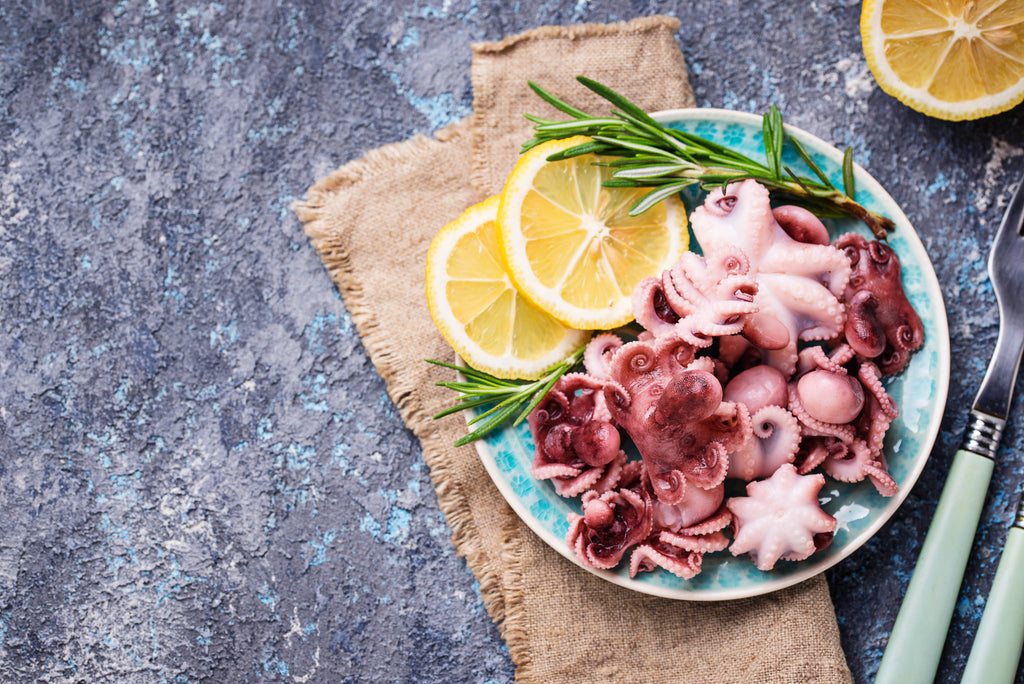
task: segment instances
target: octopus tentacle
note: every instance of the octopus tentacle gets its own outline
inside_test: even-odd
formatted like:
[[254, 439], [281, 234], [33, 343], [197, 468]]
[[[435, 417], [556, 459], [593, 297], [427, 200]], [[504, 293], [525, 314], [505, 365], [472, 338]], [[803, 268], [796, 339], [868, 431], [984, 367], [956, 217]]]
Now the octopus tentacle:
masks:
[[[773, 250], [759, 265], [760, 270], [776, 273], [808, 278], [820, 284], [837, 297], [842, 296], [848, 283], [851, 272], [850, 260], [843, 251], [828, 245], [801, 243], [788, 252], [784, 250]], [[795, 258], [794, 251], [799, 257]]]
[[602, 493], [615, 487], [620, 480], [627, 457], [624, 451], [620, 450], [619, 454], [607, 465], [599, 467], [584, 467], [576, 468], [559, 464], [554, 464], [533, 468], [533, 475], [539, 480], [550, 479], [557, 494], [563, 497], [575, 497], [591, 490]]
[[694, 359], [691, 363], [686, 366], [686, 370], [701, 370], [712, 374], [718, 377], [719, 373], [719, 368], [718, 363], [714, 358], [707, 356]]
[[656, 336], [672, 332], [680, 317], [669, 305], [664, 287], [660, 279], [651, 277], [643, 280], [634, 290], [631, 297], [631, 306], [634, 317], [639, 324]]
[[649, 572], [659, 567], [686, 581], [701, 573], [703, 553], [683, 549], [655, 540], [655, 542], [639, 545], [633, 551], [630, 558], [630, 577], [634, 577], [641, 572]]
[[677, 531], [678, 534], [689, 536], [703, 535], [718, 531], [723, 530], [732, 522], [732, 514], [727, 507], [724, 504], [712, 515], [700, 523], [683, 528]]
[[803, 426], [804, 435], [817, 436], [831, 436], [847, 443], [851, 442], [855, 436], [855, 429], [847, 424], [831, 424], [816, 419], [809, 414], [799, 398], [796, 388], [791, 386], [789, 390], [789, 409], [792, 413]]
[[794, 463], [799, 474], [806, 475], [830, 458], [840, 458], [847, 448], [845, 443], [833, 437], [809, 436], [805, 435], [801, 441], [801, 445]]
[[898, 491], [898, 485], [886, 469], [876, 461], [872, 461], [865, 464], [864, 468], [869, 478], [872, 482], [881, 496], [888, 497], [894, 496]]
[[633, 308], [637, 321], [656, 336], [668, 333], [673, 320], [676, 332], [697, 346], [708, 346], [711, 337], [733, 334], [742, 330], [745, 316], [755, 311], [754, 298], [757, 290], [756, 283], [747, 273], [747, 259], [741, 252], [721, 254], [708, 261], [688, 251], [671, 267], [663, 272], [661, 278], [645, 280], [634, 293]]
[[600, 381], [607, 380], [609, 376], [610, 359], [623, 345], [622, 339], [614, 334], [606, 333], [594, 336], [585, 348], [583, 361], [587, 374]]
[[837, 451], [835, 455], [831, 455], [823, 464], [826, 473], [837, 480], [850, 483], [863, 481], [865, 477], [869, 478], [881, 495], [886, 497], [893, 496], [898, 490], [897, 484], [882, 464], [875, 459], [869, 446], [859, 438], [842, 450]]
[[[693, 534], [690, 530], [695, 529], [721, 511], [724, 498], [725, 487], [723, 485], [707, 490], [695, 487], [687, 488], [683, 499], [674, 505], [667, 504], [655, 497], [652, 500], [653, 530]], [[645, 486], [651, 489], [649, 477], [645, 482]], [[714, 529], [722, 529], [723, 525]]]
[[633, 578], [640, 572], [651, 571], [658, 567], [685, 579], [690, 579], [700, 572], [703, 556], [707, 553], [725, 550], [729, 544], [729, 540], [722, 530], [732, 522], [732, 515], [723, 503], [714, 514], [699, 524], [674, 531], [655, 528], [652, 534], [646, 541], [635, 548], [630, 559], [630, 573]]
[[846, 373], [844, 365], [854, 358], [855, 352], [848, 344], [839, 344], [833, 351], [827, 352], [822, 346], [810, 346], [800, 351], [797, 372], [802, 374], [812, 369], [818, 368], [840, 373]]
[[662, 531], [659, 535], [659, 540], [681, 549], [689, 551], [704, 553], [719, 551], [726, 549], [729, 543], [728, 537], [721, 531], [714, 531], [696, 535], [685, 535]]
[[861, 382], [870, 395], [871, 399], [867, 406], [868, 414], [865, 440], [869, 448], [877, 460], [881, 456], [884, 438], [892, 421], [898, 417], [899, 411], [894, 401], [884, 388], [881, 381], [881, 372], [875, 364], [867, 361], [861, 364], [858, 373]]

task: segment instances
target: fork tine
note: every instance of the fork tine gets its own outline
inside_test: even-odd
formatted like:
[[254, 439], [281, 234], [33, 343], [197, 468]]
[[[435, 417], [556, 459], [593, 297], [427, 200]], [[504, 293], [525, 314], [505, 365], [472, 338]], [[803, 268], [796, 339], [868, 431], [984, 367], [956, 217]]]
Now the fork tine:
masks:
[[1022, 228], [1024, 228], [1024, 178], [1022, 178], [1016, 189], [1001, 223], [998, 237], [1008, 234], [1016, 233], [1018, 236], [1022, 234]]
[[1019, 259], [1020, 255], [1015, 255], [1013, 251], [1008, 251], [1024, 247], [1024, 242], [1021, 238], [1024, 233], [1024, 179], [1021, 179], [1016, 189], [995, 236], [990, 254], [989, 267], [990, 275], [996, 278], [995, 270], [997, 263], [1006, 263], [1007, 258]]

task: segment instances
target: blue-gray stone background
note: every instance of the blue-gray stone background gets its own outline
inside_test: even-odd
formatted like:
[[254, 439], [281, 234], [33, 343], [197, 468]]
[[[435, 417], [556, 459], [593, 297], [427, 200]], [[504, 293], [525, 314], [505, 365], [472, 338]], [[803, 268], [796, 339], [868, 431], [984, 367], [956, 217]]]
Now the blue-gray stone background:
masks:
[[[913, 112], [879, 90], [861, 52], [858, 2], [845, 1], [471, 0], [213, 2], [163, 0], [0, 2], [0, 682], [397, 681], [511, 682], [515, 671], [465, 562], [455, 554], [417, 442], [400, 422], [336, 292], [290, 207], [316, 179], [374, 147], [438, 129], [471, 112], [470, 45], [545, 24], [615, 21], [659, 13], [681, 18], [680, 40], [699, 105], [761, 113], [776, 103], [788, 121], [844, 148], [886, 186], [918, 229], [936, 268], [948, 308], [953, 354], [950, 400], [932, 460], [900, 512], [867, 546], [828, 573], [846, 654], [859, 683], [872, 679], [997, 330], [997, 315], [983, 260], [1010, 193], [1024, 170], [1024, 108], [971, 123], [947, 123]], [[1024, 472], [1014, 456], [1024, 452], [1020, 399], [1016, 401], [939, 677], [955, 680], [963, 667]]]

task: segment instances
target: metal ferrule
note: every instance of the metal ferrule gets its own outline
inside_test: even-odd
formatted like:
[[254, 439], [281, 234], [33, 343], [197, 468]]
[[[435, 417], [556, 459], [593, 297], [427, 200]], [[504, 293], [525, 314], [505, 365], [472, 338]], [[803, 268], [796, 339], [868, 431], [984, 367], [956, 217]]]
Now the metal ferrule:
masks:
[[963, 449], [986, 457], [994, 460], [996, 452], [1000, 442], [1005, 425], [1005, 420], [977, 410], [972, 410], [969, 415], [969, 420], [962, 445]]
[[1024, 529], [1024, 497], [1023, 495], [1018, 505], [1015, 517], [1012, 526]]

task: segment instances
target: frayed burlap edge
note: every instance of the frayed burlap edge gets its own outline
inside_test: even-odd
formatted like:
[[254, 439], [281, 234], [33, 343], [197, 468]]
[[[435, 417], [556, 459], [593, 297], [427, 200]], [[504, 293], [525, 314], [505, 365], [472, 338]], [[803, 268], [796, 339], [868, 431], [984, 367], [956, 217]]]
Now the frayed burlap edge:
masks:
[[508, 579], [503, 582], [505, 611], [505, 620], [502, 625], [502, 632], [511, 657], [516, 666], [515, 676], [517, 684], [527, 684], [533, 681], [533, 663], [529, 647], [528, 617], [523, 596], [523, 582], [521, 581], [524, 534], [523, 525], [518, 518], [508, 517], [502, 526], [503, 548], [502, 552], [503, 576]]
[[476, 52], [482, 53], [501, 52], [523, 42], [550, 39], [566, 39], [573, 40], [605, 35], [618, 35], [643, 33], [655, 29], [669, 28], [673, 33], [679, 29], [680, 23], [677, 18], [664, 15], [657, 15], [605, 24], [589, 23], [569, 25], [550, 25], [537, 27], [505, 38], [499, 41], [471, 43], [471, 48]]
[[495, 566], [475, 536], [469, 506], [464, 495], [449, 475], [451, 445], [443, 439], [431, 413], [425, 409], [416, 392], [419, 387], [393, 372], [393, 361], [397, 355], [388, 336], [383, 334], [362, 286], [352, 272], [348, 251], [344, 239], [327, 225], [327, 204], [337, 192], [360, 181], [387, 174], [392, 164], [410, 157], [429, 154], [431, 147], [467, 134], [468, 118], [436, 133], [433, 138], [417, 135], [406, 141], [390, 144], [371, 150], [364, 156], [342, 166], [310, 188], [305, 199], [296, 201], [293, 208], [334, 283], [338, 288], [363, 345], [385, 383], [389, 394], [405, 423], [420, 441], [440, 507], [452, 532], [452, 539], [457, 552], [464, 557], [479, 583], [484, 604], [493, 621], [500, 624], [505, 621], [506, 603], [501, 585], [501, 569]]

